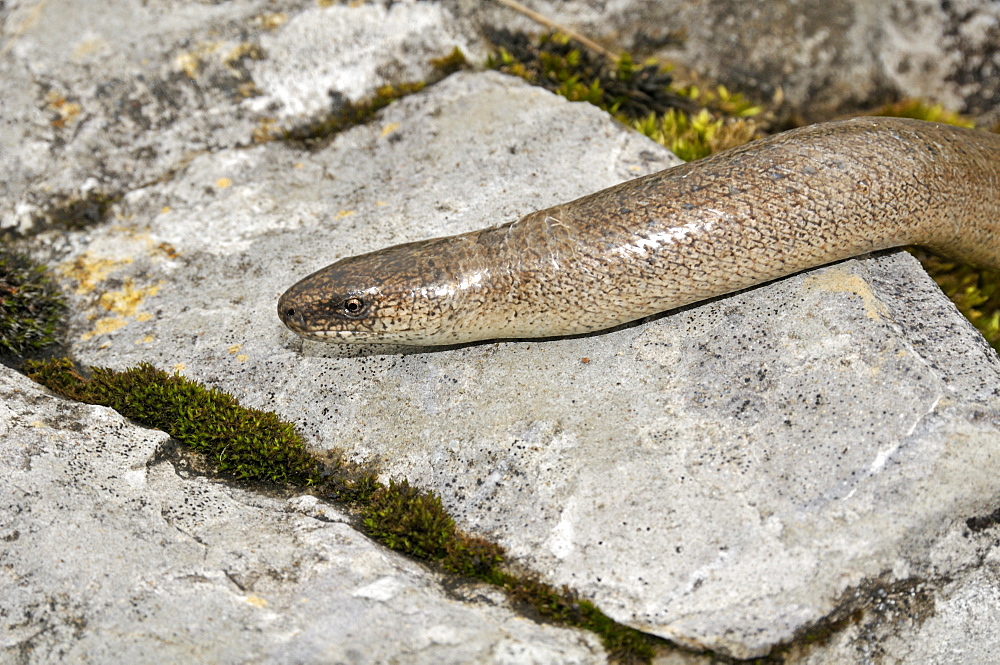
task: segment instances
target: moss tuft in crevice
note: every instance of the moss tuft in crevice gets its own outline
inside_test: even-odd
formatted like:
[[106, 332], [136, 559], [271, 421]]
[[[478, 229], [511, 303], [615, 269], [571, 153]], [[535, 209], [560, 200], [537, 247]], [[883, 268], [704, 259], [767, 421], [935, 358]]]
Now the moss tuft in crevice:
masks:
[[441, 79], [469, 67], [469, 62], [460, 48], [456, 46], [450, 53], [439, 58], [430, 59], [430, 63], [436, 72], [436, 78]]
[[43, 265], [36, 264], [26, 255], [0, 247], [0, 356], [23, 358], [41, 354], [59, 342], [60, 332], [66, 308], [63, 296]]
[[169, 374], [147, 363], [122, 371], [105, 368], [91, 368], [89, 379], [67, 358], [45, 361], [31, 361], [24, 366], [29, 377], [61, 395], [83, 402], [107, 406], [145, 426], [162, 430], [193, 449], [208, 456], [219, 472], [241, 479], [264, 481], [284, 485], [308, 486], [319, 480], [319, 465], [309, 453], [291, 424], [282, 421], [273, 413], [243, 407], [231, 396], [219, 390], [203, 386], [176, 373]]
[[533, 84], [542, 86], [573, 101], [586, 101], [610, 113], [619, 121], [667, 147], [684, 160], [689, 161], [752, 140], [763, 129], [764, 107], [753, 104], [740, 94], [731, 92], [722, 86], [702, 86], [678, 83], [670, 67], [653, 59], [637, 64], [627, 52], [611, 59], [582, 48], [566, 35], [553, 32], [534, 41], [525, 35], [504, 30], [491, 32], [491, 39], [498, 47], [497, 52], [488, 58], [487, 66], [523, 78]]
[[576, 594], [566, 587], [559, 589], [541, 581], [532, 575], [520, 577], [509, 576], [502, 585], [515, 601], [531, 607], [540, 617], [558, 624], [573, 626], [591, 631], [598, 636], [613, 662], [630, 664], [650, 663], [656, 654], [656, 645], [666, 644], [664, 641], [618, 623], [599, 610], [592, 602], [579, 599]]
[[423, 560], [436, 561], [445, 558], [447, 544], [455, 537], [456, 531], [454, 521], [444, 510], [439, 497], [419, 490], [405, 481], [399, 482], [391, 480], [389, 484], [376, 488], [362, 508], [362, 523], [367, 534], [392, 549]]
[[375, 484], [361, 505], [361, 516], [364, 533], [392, 549], [423, 560], [438, 562], [449, 572], [487, 581], [495, 578], [494, 569], [504, 561], [504, 551], [499, 545], [459, 532], [451, 516], [445, 511], [439, 495], [413, 487], [406, 481], [390, 480], [389, 485]]

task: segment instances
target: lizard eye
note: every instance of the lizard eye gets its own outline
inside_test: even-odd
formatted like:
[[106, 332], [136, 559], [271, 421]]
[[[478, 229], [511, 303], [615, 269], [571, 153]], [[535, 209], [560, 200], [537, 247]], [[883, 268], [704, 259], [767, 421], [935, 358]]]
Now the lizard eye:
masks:
[[364, 315], [368, 305], [363, 299], [356, 297], [351, 297], [342, 302], [340, 308], [342, 313], [349, 318], [358, 318]]

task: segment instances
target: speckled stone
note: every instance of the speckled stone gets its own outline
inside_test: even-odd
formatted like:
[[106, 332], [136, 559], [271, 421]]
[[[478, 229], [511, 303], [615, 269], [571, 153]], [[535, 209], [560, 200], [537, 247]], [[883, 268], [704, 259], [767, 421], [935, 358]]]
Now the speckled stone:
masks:
[[[141, 234], [122, 226], [90, 239], [86, 249], [99, 258], [132, 246], [137, 260], [112, 272], [97, 293], [131, 277], [135, 288], [160, 287], [138, 307], [155, 317], [120, 316], [123, 328], [101, 335], [84, 307], [76, 323], [76, 351], [85, 362], [118, 366], [149, 360], [227, 389], [251, 405], [274, 409], [300, 426], [313, 446], [344, 448], [354, 459], [380, 462], [385, 474], [437, 490], [465, 528], [492, 537], [552, 582], [571, 585], [618, 619], [686, 645], [745, 657], [762, 654], [843, 608], [854, 589], [873, 581], [945, 575], [950, 565], [927, 561], [931, 547], [969, 516], [988, 512], [1000, 488], [992, 469], [1000, 379], [997, 358], [905, 253], [853, 260], [663, 316], [642, 325], [588, 338], [478, 345], [449, 350], [349, 349], [302, 341], [280, 326], [273, 309], [277, 294], [298, 277], [344, 255], [396, 242], [475, 228], [526, 212], [667, 164], [666, 152], [615, 126], [590, 107], [574, 105], [499, 75], [458, 75], [387, 110], [374, 124], [347, 132], [326, 150], [307, 154], [279, 144], [200, 158], [153, 196], [144, 190], [127, 199], [122, 210], [149, 225]], [[204, 186], [225, 175], [233, 185], [208, 196]], [[166, 258], [155, 247], [166, 240], [179, 256]], [[521, 123], [500, 122], [516, 113]]]
[[[335, 447], [440, 494], [465, 529], [494, 538], [552, 583], [568, 584], [618, 619], [691, 647], [745, 657], [768, 652], [812, 629], [835, 631], [823, 645], [795, 647], [798, 661], [845, 662], [877, 651], [886, 661], [960, 654], [967, 662], [984, 662], [994, 651], [995, 558], [1000, 371], [997, 358], [905, 253], [860, 258], [672, 313], [616, 332], [575, 339], [481, 345], [436, 351], [339, 348], [301, 342], [275, 316], [276, 297], [294, 280], [344, 255], [501, 222], [673, 164], [666, 151], [627, 131], [600, 112], [492, 73], [463, 73], [393, 106], [319, 150], [252, 141], [261, 114], [296, 108], [307, 114], [335, 73], [313, 86], [275, 83], [295, 67], [265, 59], [244, 64], [277, 106], [262, 110], [256, 97], [233, 103], [250, 115], [231, 114], [213, 95], [139, 96], [155, 122], [134, 133], [111, 97], [62, 127], [29, 84], [32, 61], [51, 78], [74, 53], [39, 61], [46, 43], [28, 29], [7, 46], [0, 61], [14, 85], [2, 112], [3, 223], [18, 224], [53, 198], [111, 182], [124, 191], [107, 223], [83, 232], [45, 232], [32, 240], [73, 293], [72, 349], [83, 362], [122, 368], [145, 360], [227, 390], [247, 404], [275, 410], [297, 425], [316, 449]], [[0, 417], [3, 507], [3, 570], [13, 571], [0, 595], [13, 599], [0, 654], [4, 662], [54, 662], [77, 656], [105, 662], [176, 634], [177, 659], [206, 662], [252, 653], [261, 662], [365, 657], [430, 662], [514, 662], [594, 662], [603, 658], [590, 636], [546, 629], [508, 614], [501, 599], [459, 601], [445, 596], [425, 571], [360, 539], [335, 511], [257, 496], [183, 475], [155, 454], [165, 439], [100, 410], [52, 401], [5, 372]], [[162, 15], [145, 22], [124, 13], [136, 59], [119, 71], [126, 90], [140, 84], [141, 58], [187, 91], [175, 36], [156, 49], [146, 37]], [[308, 9], [288, 3], [286, 21], [268, 30], [269, 49], [318, 39], [303, 22]], [[360, 9], [385, 24], [386, 12], [428, 12], [435, 5], [404, 3]], [[214, 4], [175, 28], [178, 35], [222, 21]], [[68, 99], [92, 99], [86, 66], [65, 84]], [[278, 7], [246, 3], [224, 32]], [[466, 637], [486, 625], [483, 641], [461, 650]], [[180, 107], [168, 123], [159, 114], [172, 98]], [[392, 67], [358, 75], [373, 85]], [[224, 61], [211, 54], [208, 69], [224, 71]]]
[[376, 665], [389, 662], [595, 665], [606, 659], [594, 635], [536, 624], [509, 611], [502, 597], [487, 590], [467, 589], [479, 602], [466, 602], [444, 590], [437, 576], [420, 565], [388, 551], [352, 530], [341, 513], [311, 497], [269, 498], [189, 475], [158, 454], [168, 438], [163, 432], [140, 429], [109, 409], [70, 403], [50, 395], [35, 384], [0, 365], [0, 539], [0, 596], [0, 663], [288, 663], [345, 662]]
[[[229, 148], [246, 147], [288, 127], [306, 123], [371, 94], [382, 85], [424, 80], [434, 71], [430, 59], [446, 56], [457, 46], [474, 58], [484, 57], [480, 43], [463, 35], [446, 9], [436, 3], [366, 3], [356, 7], [334, 2], [325, 7], [311, 0], [242, 0], [226, 3], [111, 0], [96, 5], [86, 0], [10, 3], [1, 9], [3, 42], [0, 48], [0, 78], [7, 82], [0, 129], [0, 229], [38, 230], [52, 212], [77, 201], [119, 196], [168, 177], [197, 155]], [[96, 210], [83, 207], [83, 220], [96, 221]]]
[[[983, 119], [985, 127], [1000, 120], [1000, 6], [990, 0], [963, 0], [943, 3], [936, 0], [768, 0], [764, 2], [665, 0], [654, 2], [622, 0], [606, 3], [533, 0], [530, 8], [615, 50], [623, 48], [640, 57], [652, 55], [683, 65], [726, 85], [762, 99], [773, 99], [776, 93], [797, 114], [814, 122], [908, 98], [924, 99]], [[542, 33], [546, 29], [498, 4], [466, 0], [446, 0], [460, 16], [468, 16], [472, 24]]]

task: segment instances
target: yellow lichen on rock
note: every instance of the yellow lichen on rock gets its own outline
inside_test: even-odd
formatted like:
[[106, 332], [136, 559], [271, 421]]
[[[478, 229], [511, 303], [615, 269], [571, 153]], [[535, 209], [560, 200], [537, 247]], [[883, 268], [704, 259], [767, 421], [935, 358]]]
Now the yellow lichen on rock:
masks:
[[111, 316], [101, 318], [96, 321], [93, 329], [81, 335], [81, 341], [87, 341], [99, 335], [108, 334], [124, 327], [128, 323], [125, 318], [118, 316]]
[[46, 96], [46, 100], [48, 108], [56, 113], [57, 117], [49, 123], [56, 128], [62, 128], [76, 120], [82, 110], [81, 104], [70, 101], [63, 95], [54, 91], [50, 91]]
[[81, 341], [87, 341], [97, 336], [110, 333], [120, 329], [129, 323], [129, 318], [140, 322], [149, 320], [154, 316], [148, 312], [137, 312], [138, 308], [146, 298], [155, 295], [159, 290], [162, 283], [155, 284], [143, 287], [137, 287], [131, 279], [126, 279], [122, 289], [109, 291], [102, 293], [97, 300], [98, 305], [113, 315], [97, 318], [93, 328], [81, 336]]
[[226, 44], [219, 42], [213, 43], [202, 43], [192, 50], [180, 53], [174, 58], [174, 67], [179, 70], [184, 72], [189, 78], [193, 80], [197, 78], [201, 72], [202, 66], [207, 56], [216, 52]]
[[868, 283], [856, 275], [851, 274], [847, 271], [835, 266], [811, 274], [806, 277], [804, 284], [805, 288], [818, 289], [833, 292], [843, 292], [855, 294], [861, 299], [865, 307], [867, 318], [874, 320], [880, 320], [888, 316], [888, 311], [884, 304], [876, 297]]
[[132, 258], [119, 259], [99, 258], [88, 252], [86, 252], [74, 260], [60, 265], [58, 269], [60, 274], [77, 282], [75, 293], [79, 295], [85, 295], [95, 290], [97, 284], [105, 280], [111, 272], [132, 262]]
[[123, 316], [132, 317], [136, 316], [136, 311], [138, 307], [147, 297], [155, 295], [160, 289], [160, 283], [144, 287], [137, 287], [131, 279], [126, 279], [122, 289], [114, 291], [107, 291], [100, 296], [98, 301], [101, 307], [107, 310]]

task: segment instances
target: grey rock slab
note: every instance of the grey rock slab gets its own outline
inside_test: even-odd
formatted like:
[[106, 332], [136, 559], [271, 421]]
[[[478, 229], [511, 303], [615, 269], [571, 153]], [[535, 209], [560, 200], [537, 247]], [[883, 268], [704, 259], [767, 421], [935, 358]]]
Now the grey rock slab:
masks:
[[[602, 3], [555, 0], [532, 0], [530, 8], [607, 46], [613, 53], [625, 49], [640, 57], [654, 54], [743, 92], [755, 91], [766, 100], [780, 89], [792, 112], [819, 119], [906, 98], [925, 98], [974, 116], [983, 116], [987, 126], [1000, 119], [1000, 6], [989, 0], [966, 0], [944, 3], [933, 0], [771, 0], [751, 3], [734, 0], [708, 2], [620, 0]], [[477, 23], [494, 27], [514, 27], [538, 34], [546, 29], [496, 3], [449, 0], [458, 15], [474, 18]]]
[[261, 94], [246, 102], [249, 107], [277, 114], [278, 119], [316, 117], [326, 112], [340, 100], [358, 101], [382, 85], [426, 80], [431, 71], [429, 59], [446, 55], [457, 46], [473, 61], [485, 58], [484, 44], [461, 33], [450, 14], [440, 3], [394, 2], [389, 3], [357, 3], [353, 6], [335, 5], [322, 8], [305, 8], [279, 29], [261, 35], [260, 45], [268, 55], [267, 60], [254, 64], [251, 73]]
[[0, 580], [0, 663], [317, 663], [562, 663], [582, 665], [606, 660], [593, 635], [543, 626], [511, 613], [494, 593], [469, 589], [478, 602], [465, 602], [444, 592], [437, 575], [379, 546], [354, 531], [338, 511], [306, 495], [284, 499], [261, 496], [180, 472], [156, 454], [168, 437], [161, 432], [139, 428], [109, 409], [68, 402], [53, 396], [25, 378], [0, 365]]
[[0, 128], [0, 227], [29, 231], [45, 219], [46, 212], [78, 198], [119, 195], [169, 177], [198, 155], [226, 147], [247, 146], [276, 132], [308, 122], [373, 93], [382, 84], [424, 80], [432, 73], [431, 59], [447, 55], [456, 45], [474, 57], [482, 57], [482, 49], [461, 34], [446, 9], [435, 3], [405, 2], [319, 6], [317, 2], [245, 0], [223, 3], [157, 1], [141, 3], [114, 0], [96, 5], [85, 0], [39, 1], [0, 9], [0, 76], [4, 81], [4, 103]]
[[997, 512], [964, 521], [956, 521], [946, 535], [933, 546], [930, 560], [947, 559], [950, 573], [935, 580], [915, 577], [883, 585], [855, 590], [859, 610], [845, 620], [842, 626], [825, 637], [796, 645], [784, 653], [785, 661], [810, 665], [832, 665], [840, 663], [956, 663], [983, 665], [994, 664], [999, 647], [997, 599], [1000, 594], [996, 541]]
[[948, 543], [956, 524], [992, 511], [1000, 494], [997, 473], [999, 358], [905, 253], [858, 258], [661, 316], [632, 327], [584, 338], [483, 344], [452, 349], [346, 348], [302, 341], [280, 326], [274, 311], [276, 296], [294, 280], [338, 258], [394, 243], [480, 228], [670, 165], [670, 155], [587, 105], [573, 104], [512, 79], [490, 73], [460, 74], [389, 107], [369, 125], [349, 130], [315, 153], [276, 143], [200, 156], [172, 181], [133, 192], [116, 208], [117, 224], [75, 239], [59, 268], [77, 289], [73, 351], [86, 363], [122, 367], [145, 360], [221, 387], [250, 405], [275, 410], [298, 425], [313, 447], [340, 447], [356, 460], [378, 462], [385, 474], [437, 491], [464, 528], [495, 539], [550, 582], [572, 586], [618, 620], [689, 646], [744, 657], [760, 655], [857, 603], [858, 588], [913, 579], [937, 580], [967, 569], [968, 556]]
[[997, 611], [1000, 594], [997, 579], [999, 571], [994, 557], [939, 588], [928, 589], [919, 584], [880, 594], [872, 594], [872, 611], [863, 614], [861, 618], [805, 653], [796, 653], [792, 661], [806, 665], [833, 665], [841, 663], [883, 663], [889, 665], [908, 663], [960, 663], [972, 665], [989, 665], [996, 662], [1000, 641], [1000, 615]]

